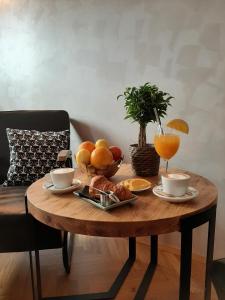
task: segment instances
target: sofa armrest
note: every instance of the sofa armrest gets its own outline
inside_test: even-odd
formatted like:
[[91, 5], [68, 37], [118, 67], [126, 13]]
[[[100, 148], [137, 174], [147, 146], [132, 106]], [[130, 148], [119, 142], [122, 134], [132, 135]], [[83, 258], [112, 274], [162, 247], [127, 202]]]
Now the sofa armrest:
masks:
[[71, 150], [61, 150], [58, 154], [57, 161], [64, 162], [62, 161], [66, 162], [67, 159], [71, 159], [72, 154]]

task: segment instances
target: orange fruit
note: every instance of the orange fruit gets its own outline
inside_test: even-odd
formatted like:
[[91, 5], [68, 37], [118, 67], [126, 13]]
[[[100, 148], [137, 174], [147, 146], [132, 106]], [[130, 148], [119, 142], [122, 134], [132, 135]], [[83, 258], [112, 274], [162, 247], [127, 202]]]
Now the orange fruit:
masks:
[[97, 147], [91, 154], [91, 165], [95, 167], [97, 169], [103, 169], [107, 168], [107, 166], [111, 165], [113, 161], [113, 156], [110, 150], [104, 147]]
[[91, 141], [85, 141], [81, 143], [79, 147], [79, 151], [81, 149], [85, 149], [89, 151], [91, 154], [92, 152], [95, 148], [94, 142], [93, 144]]
[[170, 121], [166, 124], [166, 126], [171, 128], [182, 132], [188, 134], [189, 132], [189, 126], [187, 122], [181, 119], [174, 119]]
[[90, 160], [90, 157], [91, 155], [89, 151], [85, 149], [81, 149], [77, 152], [76, 157], [76, 161], [78, 165], [85, 164], [85, 165], [89, 164]]
[[101, 147], [109, 148], [109, 146], [108, 142], [104, 139], [100, 139], [96, 141], [95, 146], [96, 148]]
[[136, 191], [144, 189], [146, 189], [150, 188], [152, 184], [151, 183], [151, 182], [142, 178], [136, 178], [132, 179], [128, 179], [121, 182], [121, 184], [127, 188], [131, 191]]

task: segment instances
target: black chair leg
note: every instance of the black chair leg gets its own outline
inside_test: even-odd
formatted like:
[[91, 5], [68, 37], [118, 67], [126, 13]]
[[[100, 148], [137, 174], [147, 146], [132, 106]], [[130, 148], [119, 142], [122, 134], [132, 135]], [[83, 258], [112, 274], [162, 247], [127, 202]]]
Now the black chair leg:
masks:
[[74, 234], [66, 232], [64, 232], [63, 237], [63, 246], [62, 248], [63, 262], [66, 273], [68, 274], [70, 273], [71, 265], [72, 256], [73, 250], [74, 238]]
[[225, 267], [225, 263], [220, 265], [220, 260], [213, 262], [210, 274], [212, 282], [216, 292], [218, 299], [219, 300], [224, 300], [225, 298], [225, 286], [224, 288], [225, 269], [222, 268]]
[[32, 257], [32, 253], [33, 252], [29, 251], [29, 255], [30, 269], [31, 275], [32, 291], [33, 299], [35, 300], [36, 298], [35, 291], [34, 276], [33, 262]]
[[36, 282], [35, 289], [35, 296], [34, 298], [38, 300], [41, 300], [42, 298], [42, 293], [41, 276], [40, 263], [39, 250], [35, 250], [35, 264], [36, 272], [36, 276], [35, 280], [36, 278], [35, 284]]

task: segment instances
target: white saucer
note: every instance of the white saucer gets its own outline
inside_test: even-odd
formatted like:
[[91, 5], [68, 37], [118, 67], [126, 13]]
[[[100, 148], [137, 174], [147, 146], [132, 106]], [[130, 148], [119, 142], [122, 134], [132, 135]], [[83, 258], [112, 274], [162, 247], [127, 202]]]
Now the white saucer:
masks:
[[50, 191], [55, 194], [61, 194], [71, 192], [75, 190], [81, 186], [81, 181], [77, 179], [73, 179], [73, 181], [72, 185], [68, 187], [63, 189], [59, 189], [55, 188], [55, 187], [52, 183], [46, 182], [43, 184], [43, 188]]
[[44, 175], [44, 178], [46, 182], [46, 184], [49, 183], [47, 184], [52, 184], [52, 181], [50, 173], [48, 173]]
[[188, 190], [186, 194], [182, 196], [173, 196], [167, 195], [163, 192], [162, 185], [156, 185], [152, 190], [155, 195], [165, 200], [166, 201], [174, 203], [178, 203], [185, 202], [194, 198], [198, 196], [199, 192], [195, 188], [191, 187], [188, 187]]

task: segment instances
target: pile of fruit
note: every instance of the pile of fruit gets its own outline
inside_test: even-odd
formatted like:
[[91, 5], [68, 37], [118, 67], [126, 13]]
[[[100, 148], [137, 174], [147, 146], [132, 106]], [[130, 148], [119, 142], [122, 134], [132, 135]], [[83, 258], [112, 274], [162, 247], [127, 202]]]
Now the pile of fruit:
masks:
[[109, 143], [104, 139], [98, 139], [95, 144], [93, 142], [89, 141], [85, 141], [80, 144], [77, 152], [75, 157], [78, 166], [82, 166], [84, 165], [89, 168], [94, 168], [98, 170], [102, 170], [106, 169], [116, 162], [121, 161], [122, 157], [122, 152], [120, 148], [116, 146], [109, 146]]

